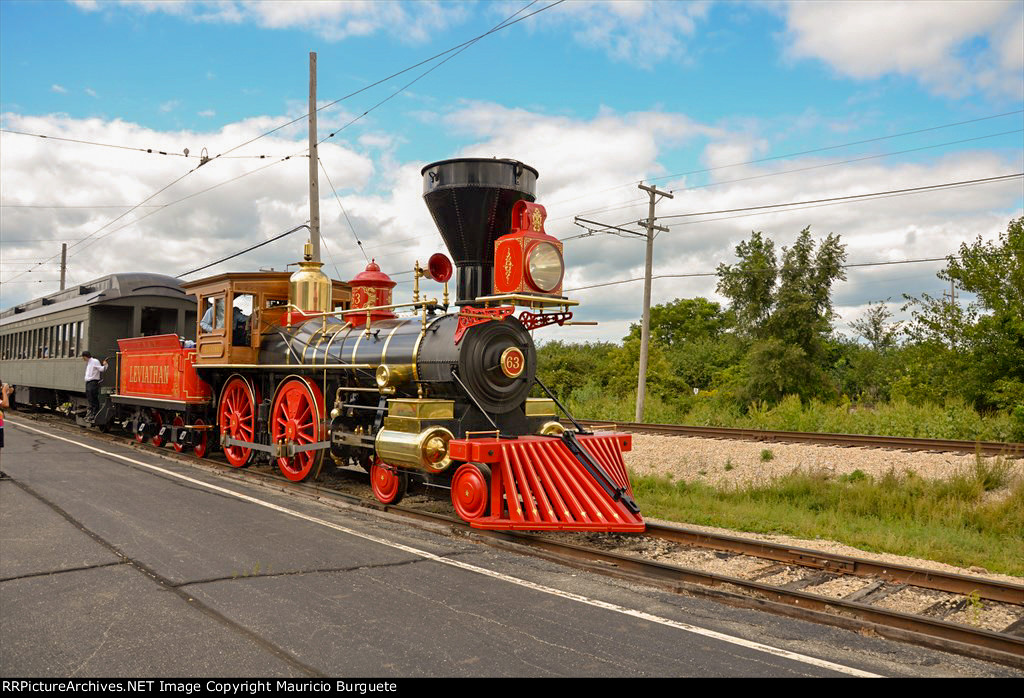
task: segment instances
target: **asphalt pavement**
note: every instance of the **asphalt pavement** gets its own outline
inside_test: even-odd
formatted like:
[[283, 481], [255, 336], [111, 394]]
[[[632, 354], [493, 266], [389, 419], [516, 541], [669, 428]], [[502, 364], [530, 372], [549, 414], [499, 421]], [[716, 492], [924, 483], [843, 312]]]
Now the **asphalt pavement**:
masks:
[[722, 606], [709, 599], [680, 596], [592, 575], [455, 536], [417, 528], [365, 510], [319, 502], [234, 479], [146, 450], [8, 415], [0, 478], [0, 675], [42, 677], [573, 677], [1022, 676], [1003, 667], [755, 611]]

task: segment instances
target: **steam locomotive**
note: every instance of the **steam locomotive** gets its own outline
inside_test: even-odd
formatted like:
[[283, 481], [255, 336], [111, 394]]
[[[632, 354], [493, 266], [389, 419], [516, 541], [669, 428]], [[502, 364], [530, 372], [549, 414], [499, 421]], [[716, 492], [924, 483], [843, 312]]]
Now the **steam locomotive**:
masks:
[[[639, 532], [644, 529], [621, 455], [632, 447], [630, 434], [587, 431], [576, 422], [537, 377], [537, 358], [531, 332], [547, 325], [571, 323], [574, 301], [562, 295], [564, 268], [561, 243], [543, 230], [547, 211], [535, 201], [537, 170], [513, 159], [459, 158], [428, 164], [422, 171], [425, 201], [457, 268], [454, 312], [447, 291], [453, 264], [440, 252], [415, 269], [412, 302], [393, 303], [394, 282], [373, 262], [348, 283], [327, 279], [309, 246], [297, 272], [229, 273], [181, 284], [182, 291], [198, 299], [195, 347], [184, 347], [178, 333], [118, 339], [117, 387], [94, 420], [100, 426], [121, 422], [139, 439], [204, 454], [218, 444], [230, 466], [242, 467], [257, 459], [270, 459], [293, 482], [318, 476], [327, 458], [339, 465], [359, 464], [369, 471], [374, 494], [382, 503], [398, 503], [412, 481], [449, 489], [456, 512], [477, 529]], [[420, 293], [421, 277], [445, 284], [441, 300]], [[569, 429], [559, 419], [559, 410], [573, 425]]]

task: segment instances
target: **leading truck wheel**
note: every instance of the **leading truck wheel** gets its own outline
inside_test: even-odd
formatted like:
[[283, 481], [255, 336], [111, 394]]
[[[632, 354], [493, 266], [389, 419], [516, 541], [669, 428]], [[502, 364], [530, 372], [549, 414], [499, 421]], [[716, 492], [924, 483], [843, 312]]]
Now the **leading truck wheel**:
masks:
[[[272, 409], [271, 434], [274, 443], [289, 442], [297, 446], [322, 441], [323, 399], [321, 391], [314, 383], [304, 378], [292, 378], [284, 382], [278, 390]], [[286, 478], [295, 482], [305, 480], [320, 461], [324, 450], [302, 451], [290, 457], [281, 457], [277, 459], [279, 469]]]
[[[222, 433], [240, 441], [255, 442], [256, 406], [259, 397], [250, 383], [239, 376], [232, 377], [222, 391], [218, 411], [218, 424]], [[232, 467], [241, 467], [247, 464], [252, 454], [251, 449], [236, 445], [224, 446], [225, 458]]]
[[371, 487], [376, 498], [384, 504], [398, 504], [406, 494], [408, 484], [408, 474], [377, 460], [370, 468]]
[[[199, 429], [198, 432], [199, 436], [196, 440], [193, 451], [196, 457], [201, 458], [205, 457], [208, 451], [209, 432], [205, 429]], [[205, 423], [201, 418], [197, 418], [194, 423], [194, 427], [205, 427]]]
[[151, 439], [151, 442], [154, 446], [159, 447], [163, 446], [165, 442], [163, 438], [160, 434], [163, 424], [163, 419], [161, 414], [157, 410], [152, 410], [153, 421], [155, 424], [155, 432]]
[[488, 465], [472, 463], [465, 463], [456, 470], [451, 483], [451, 498], [457, 514], [464, 520], [468, 522], [481, 518], [487, 514], [489, 503], [491, 473]]

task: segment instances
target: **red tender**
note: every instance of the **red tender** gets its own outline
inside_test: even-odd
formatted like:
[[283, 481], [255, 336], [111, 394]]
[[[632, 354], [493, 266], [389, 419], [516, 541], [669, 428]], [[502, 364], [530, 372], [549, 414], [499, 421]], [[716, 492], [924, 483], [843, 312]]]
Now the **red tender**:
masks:
[[196, 348], [182, 348], [179, 337], [173, 334], [125, 339], [119, 339], [118, 391], [120, 395], [190, 403], [206, 403], [211, 399], [212, 389], [196, 373], [194, 365], [196, 354]]

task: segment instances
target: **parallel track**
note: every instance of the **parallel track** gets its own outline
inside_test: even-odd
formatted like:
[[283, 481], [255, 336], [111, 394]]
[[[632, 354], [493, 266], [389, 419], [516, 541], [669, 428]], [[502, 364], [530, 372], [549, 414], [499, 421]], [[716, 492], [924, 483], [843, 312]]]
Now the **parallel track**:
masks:
[[1001, 456], [1024, 457], [1024, 443], [1008, 442], [949, 440], [868, 435], [760, 430], [741, 428], [711, 427], [590, 420], [578, 420], [582, 425], [597, 429], [615, 429], [636, 433], [741, 440], [802, 443], [838, 446], [853, 446], [899, 450], [940, 452], [977, 453], [986, 456]]
[[[1024, 668], [1024, 617], [998, 633], [923, 615], [908, 614], [871, 605], [870, 598], [886, 585], [892, 588], [915, 587], [965, 595], [959, 606], [969, 603], [969, 597], [1024, 607], [1024, 586], [901, 565], [883, 564], [870, 560], [675, 526], [649, 524], [645, 537], [719, 551], [724, 555], [752, 556], [777, 564], [773, 567], [806, 570], [805, 580], [780, 586], [616, 552], [603, 546], [570, 544], [564, 538], [525, 533], [475, 530], [455, 517], [406, 506], [388, 506], [362, 496], [340, 492], [317, 483], [292, 483], [272, 472], [230, 468], [218, 460], [196, 458], [161, 448], [160, 454], [203, 467], [228, 477], [261, 484], [285, 492], [326, 502], [386, 512], [437, 530], [454, 531], [493, 546], [524, 552], [589, 571], [663, 588], [674, 592], [710, 596], [730, 605], [759, 609], [882, 636]], [[871, 593], [843, 599], [805, 592], [801, 588], [823, 577], [847, 575], [872, 578]], [[639, 540], [639, 536], [609, 535], [610, 543]], [[128, 441], [135, 448], [151, 452], [155, 447]], [[122, 442], [111, 434], [100, 438]]]

